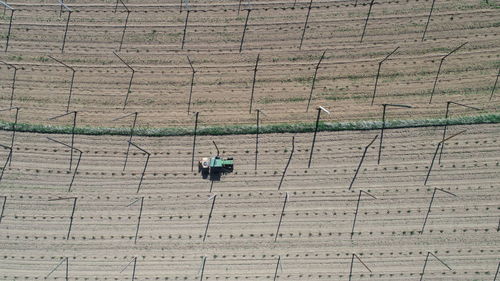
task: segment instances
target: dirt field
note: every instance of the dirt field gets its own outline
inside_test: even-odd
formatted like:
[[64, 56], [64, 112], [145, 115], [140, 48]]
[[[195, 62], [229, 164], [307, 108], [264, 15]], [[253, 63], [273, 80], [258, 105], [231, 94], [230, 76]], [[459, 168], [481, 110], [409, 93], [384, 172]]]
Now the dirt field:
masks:
[[[246, 124], [254, 122], [255, 113], [248, 113], [256, 58], [260, 55], [256, 78], [253, 109], [259, 108], [267, 112], [267, 123], [312, 121], [315, 114], [314, 110], [306, 111], [315, 69], [322, 54], [326, 50], [325, 56], [319, 67], [310, 108], [322, 105], [333, 110], [334, 114], [325, 118], [334, 121], [369, 120], [380, 119], [381, 103], [400, 103], [412, 105], [412, 110], [391, 112], [391, 118], [443, 118], [446, 101], [451, 100], [479, 107], [482, 113], [499, 111], [498, 98], [489, 99], [500, 64], [499, 56], [498, 1], [437, 0], [424, 42], [422, 37], [432, 1], [375, 1], [362, 44], [360, 40], [370, 1], [360, 0], [356, 7], [352, 1], [314, 1], [301, 50], [299, 46], [309, 5], [308, 1], [299, 1], [293, 10], [293, 2], [269, 1], [252, 5], [241, 54], [239, 49], [248, 7], [245, 0], [238, 16], [238, 2], [219, 1], [210, 5], [200, 1], [192, 1], [184, 48], [181, 44], [187, 12], [179, 12], [179, 2], [126, 1], [130, 14], [120, 55], [135, 71], [127, 106], [123, 107], [132, 72], [111, 52], [118, 51], [127, 13], [122, 5], [115, 11], [114, 1], [65, 1], [75, 11], [71, 14], [64, 54], [60, 54], [68, 12], [59, 15], [59, 7], [51, 2], [26, 0], [11, 4], [16, 8], [8, 52], [0, 54], [0, 60], [13, 64], [18, 68], [13, 105], [21, 107], [20, 122], [31, 123], [68, 124], [69, 120], [45, 121], [49, 118], [66, 111], [72, 72], [47, 56], [52, 55], [76, 70], [70, 110], [79, 110], [79, 125], [112, 126], [130, 126], [130, 120], [110, 121], [124, 112], [140, 112], [138, 126], [166, 127], [192, 125], [193, 117], [187, 114], [192, 71], [185, 56], [190, 56], [195, 72], [191, 111], [201, 111], [200, 123], [209, 124]], [[13, 69], [0, 64], [0, 102], [4, 108], [10, 105]], [[448, 57], [443, 64], [431, 105], [429, 101], [441, 58], [465, 42], [465, 46]], [[399, 45], [398, 51], [382, 64], [374, 106], [371, 102], [379, 62]], [[9, 15], [2, 16], [1, 27], [5, 40]], [[469, 115], [478, 114], [458, 107], [452, 114]]]
[[[135, 280], [199, 280], [202, 257], [207, 256], [202, 280], [273, 280], [278, 257], [282, 267], [278, 269], [277, 280], [348, 280], [352, 254], [356, 254], [368, 267], [371, 273], [355, 258], [352, 270], [352, 280], [418, 280], [429, 251], [449, 266], [451, 271], [431, 255], [428, 260], [423, 280], [493, 280], [498, 265], [499, 245], [499, 125], [450, 126], [448, 133], [466, 132], [453, 138], [445, 147], [441, 165], [436, 162], [426, 187], [424, 181], [443, 127], [389, 130], [385, 132], [381, 164], [377, 165], [378, 140], [369, 150], [351, 192], [348, 188], [365, 147], [380, 131], [331, 132], [318, 134], [311, 168], [307, 170], [312, 134], [295, 135], [295, 150], [281, 190], [277, 190], [282, 173], [291, 151], [291, 134], [261, 135], [258, 170], [254, 170], [254, 135], [244, 135], [227, 138], [199, 136], [195, 158], [215, 153], [211, 141], [216, 139], [223, 155], [235, 157], [235, 172], [214, 183], [210, 193], [210, 182], [190, 170], [192, 137], [134, 138], [133, 142], [152, 153], [140, 192], [136, 192], [146, 156], [132, 148], [127, 168], [123, 171], [127, 137], [91, 136], [75, 136], [75, 146], [84, 152], [71, 192], [67, 192], [71, 176], [68, 172], [69, 150], [40, 134], [16, 133], [12, 166], [7, 168], [0, 183], [0, 195], [7, 197], [0, 229], [0, 280], [65, 280], [65, 262], [46, 278], [64, 257], [69, 257], [69, 280], [128, 280], [132, 277], [133, 263], [120, 272], [136, 256]], [[77, 197], [70, 238], [66, 241], [73, 200], [47, 201], [54, 198]], [[214, 194], [218, 194], [205, 241], [203, 237], [212, 201], [207, 199]], [[136, 245], [134, 241], [141, 201], [126, 206], [141, 197], [145, 198]], [[285, 194], [289, 195], [277, 241], [274, 242]], [[377, 198], [362, 194], [352, 239], [351, 231], [360, 189]], [[420, 233], [435, 187], [445, 191], [437, 190], [424, 232]], [[2, 132], [0, 143], [10, 143], [10, 132]], [[69, 142], [69, 135], [50, 135], [53, 139]], [[3, 150], [1, 159], [6, 159], [7, 150]]]

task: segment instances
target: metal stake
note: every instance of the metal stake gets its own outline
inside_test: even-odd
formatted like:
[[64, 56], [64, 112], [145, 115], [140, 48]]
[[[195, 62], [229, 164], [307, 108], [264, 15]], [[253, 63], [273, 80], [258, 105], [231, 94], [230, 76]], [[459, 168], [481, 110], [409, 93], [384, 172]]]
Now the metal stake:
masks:
[[70, 89], [68, 99], [67, 105], [66, 112], [69, 112], [69, 110], [72, 94], [74, 81], [75, 75], [76, 70], [72, 67], [53, 57], [49, 55], [48, 57], [52, 59], [60, 64], [64, 66], [72, 71], [72, 76], [70, 85]]
[[191, 82], [189, 96], [188, 103], [188, 107], [187, 112], [189, 116], [191, 106], [192, 94], [193, 90], [194, 82], [196, 71], [194, 68], [190, 59], [188, 55], [187, 57], [188, 61], [192, 70]]
[[497, 85], [498, 79], [500, 75], [500, 67], [498, 73], [499, 74], [497, 74], [495, 82], [490, 96], [489, 101], [491, 101], [495, 92], [496, 87]]
[[350, 267], [349, 280], [350, 281], [351, 281], [352, 275], [352, 271], [353, 267], [354, 257], [356, 257], [359, 262], [371, 273], [372, 273], [372, 271], [359, 257], [359, 256], [353, 253], [352, 255]]
[[127, 68], [129, 68], [132, 72], [131, 77], [129, 81], [128, 88], [124, 103], [123, 109], [124, 111], [127, 104], [129, 95], [131, 93], [131, 89], [133, 78], [134, 78], [135, 70], [119, 56], [113, 50], [113, 54], [120, 59], [121, 62], [125, 64]]
[[182, 42], [181, 46], [181, 50], [185, 49], [184, 48], [186, 34], [187, 30], [189, 15], [190, 11], [188, 10], [186, 14], [184, 29], [183, 34]]
[[280, 260], [281, 258], [279, 255], [278, 258], [275, 270], [274, 277], [273, 281], [276, 281], [277, 277], [278, 269], [280, 264]]
[[386, 107], [388, 106], [406, 108], [412, 108], [412, 107], [407, 105], [393, 104], [382, 104], [383, 108], [382, 124], [381, 131], [381, 136], [380, 140], [378, 157], [377, 164], [380, 164], [382, 150], [382, 146], [384, 133], [386, 122], [385, 124]]
[[7, 199], [7, 196], [0, 196], [0, 197], [4, 197], [4, 200], [2, 206], [2, 210], [0, 214], [0, 222], [1, 224], [4, 212]]
[[10, 104], [10, 108], [14, 107], [13, 106], [13, 100], [15, 88], [16, 77], [18, 68], [11, 64], [7, 63], [3, 61], [0, 61], [0, 63], [5, 64], [8, 68], [11, 67], [14, 69], [13, 79], [12, 82], [11, 89]]
[[450, 270], [452, 270], [449, 266], [440, 259], [437, 256], [430, 252], [428, 252], [424, 263], [423, 269], [421, 274], [420, 281], [422, 281], [425, 273], [426, 266], [428, 261], [429, 255], [431, 255], [435, 258], [442, 264], [448, 268]]

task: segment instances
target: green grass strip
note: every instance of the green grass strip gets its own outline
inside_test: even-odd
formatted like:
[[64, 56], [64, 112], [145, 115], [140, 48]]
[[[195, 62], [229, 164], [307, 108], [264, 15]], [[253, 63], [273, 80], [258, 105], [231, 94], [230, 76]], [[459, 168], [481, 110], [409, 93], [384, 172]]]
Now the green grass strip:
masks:
[[[319, 127], [319, 131], [372, 130], [381, 129], [382, 121], [354, 121], [352, 122], [320, 122]], [[225, 135], [252, 134], [256, 133], [256, 125], [227, 125], [225, 126], [199, 126], [198, 131], [198, 135]], [[141, 136], [157, 137], [170, 136], [184, 136], [193, 134], [193, 127], [187, 127], [153, 128], [144, 127], [135, 129], [134, 135]], [[260, 133], [302, 133], [314, 131], [314, 122], [309, 123], [302, 123], [290, 124], [286, 123], [280, 124], [262, 125], [260, 128]], [[51, 134], [71, 134], [72, 126], [59, 126], [19, 123], [16, 125], [16, 131], [21, 132], [25, 132]], [[445, 119], [404, 119], [402, 120], [390, 120], [386, 121], [386, 128], [407, 128], [437, 126], [441, 126], [445, 124]], [[500, 114], [485, 114], [481, 115], [456, 117], [448, 119], [448, 125], [464, 125], [477, 124], [500, 123]], [[93, 127], [87, 126], [75, 128], [75, 133], [83, 135], [130, 135], [130, 128]], [[4, 130], [8, 131], [12, 130], [13, 123], [0, 120], [0, 130]]]

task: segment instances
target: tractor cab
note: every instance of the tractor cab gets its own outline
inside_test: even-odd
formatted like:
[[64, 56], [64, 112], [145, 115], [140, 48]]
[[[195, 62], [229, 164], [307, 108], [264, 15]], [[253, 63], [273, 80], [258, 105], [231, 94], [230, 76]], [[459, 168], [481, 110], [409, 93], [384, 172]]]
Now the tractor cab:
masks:
[[207, 157], [202, 158], [199, 162], [198, 168], [198, 172], [201, 172], [203, 180], [208, 178], [212, 181], [220, 181], [221, 176], [225, 174], [232, 173], [234, 165], [234, 161], [232, 157], [227, 158], [223, 158], [219, 156], [219, 151], [214, 141], [214, 144], [217, 149], [217, 155], [209, 158]]

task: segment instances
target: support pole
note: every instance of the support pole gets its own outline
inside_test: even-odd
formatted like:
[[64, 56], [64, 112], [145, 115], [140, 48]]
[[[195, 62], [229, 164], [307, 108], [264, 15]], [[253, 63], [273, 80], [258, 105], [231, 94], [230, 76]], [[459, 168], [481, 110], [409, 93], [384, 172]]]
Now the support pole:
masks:
[[313, 136], [312, 144], [311, 148], [310, 155], [308, 163], [308, 168], [310, 168], [312, 160], [313, 153], [316, 139], [316, 137], [319, 125], [320, 115], [321, 111], [323, 111], [327, 113], [328, 114], [330, 114], [330, 112], [321, 106], [320, 105], [317, 109], [318, 111], [315, 126], [315, 130]]
[[259, 129], [260, 109], [257, 109], [256, 128], [256, 139], [255, 156], [255, 165], [254, 170], [257, 170], [258, 160], [258, 154], [259, 136]]
[[206, 239], [207, 233], [212, 216], [213, 211], [217, 195], [216, 194], [212, 197], [213, 199], [210, 211], [207, 222], [203, 238], [203, 243]]
[[429, 255], [431, 255], [435, 258], [442, 264], [450, 270], [452, 270], [449, 266], [436, 256], [433, 253], [429, 252], [428, 251], [424, 264], [423, 269], [421, 274], [420, 281], [422, 281], [425, 273], [426, 266], [428, 261]]
[[200, 277], [199, 281], [202, 281], [203, 279], [204, 271], [206, 263], [206, 256], [204, 256], [202, 260], [201, 270]]
[[48, 57], [62, 65], [72, 71], [72, 76], [71, 80], [69, 93], [67, 105], [66, 111], [68, 114], [70, 105], [72, 94], [74, 81], [75, 75], [76, 70], [72, 67], [53, 57], [49, 55]]
[[70, 147], [70, 154], [69, 171], [73, 170], [72, 169], [73, 156], [74, 144], [74, 140], [76, 124], [77, 115], [77, 111], [71, 111], [73, 112], [68, 112], [48, 119], [50, 120], [54, 120], [59, 118], [70, 114], [74, 114], [73, 119], [73, 123], [71, 137], [71, 145], [69, 146], [61, 142], [57, 141], [56, 142], [60, 143], [69, 147]]
[[282, 221], [284, 214], [285, 209], [288, 198], [288, 192], [286, 192], [285, 195], [282, 211], [280, 217], [280, 218], [277, 229], [275, 236], [274, 242], [276, 242], [279, 234], [280, 227], [282, 223]]
[[[11, 139], [11, 143], [10, 147], [2, 145], [0, 145], [0, 146], [11, 150], [11, 151], [8, 158], [9, 167], [11, 166], [13, 153], [14, 143], [15, 136], [16, 132], [16, 125], [17, 127], [19, 108], [17, 107], [9, 107], [11, 108], [0, 109], [0, 112], [5, 111], [10, 111], [13, 109], [14, 109], [16, 110], [15, 114], [14, 121], [12, 124], [12, 129], [11, 127], [12, 132]], [[4, 170], [6, 167], [5, 165]], [[0, 178], [1, 180], [1, 175]]]
[[69, 279], [69, 258], [67, 257], [65, 257], [45, 276], [45, 280], [46, 279], [64, 262], [65, 262], [65, 280], [68, 281]]
[[364, 37], [366, 30], [366, 29], [370, 15], [371, 15], [372, 7], [374, 3], [374, 0], [371, 0], [369, 7], [369, 12], [368, 10], [367, 18], [366, 18], [363, 30], [360, 42], [361, 44], [363, 41]]
[[439, 142], [437, 146], [431, 162], [431, 164], [429, 167], [427, 175], [425, 180], [424, 185], [426, 185], [432, 170], [435, 160], [436, 157], [440, 147], [443, 143], [452, 138], [456, 136], [465, 132], [467, 130], [464, 130], [443, 140]]
[[128, 161], [128, 160], [130, 148], [136, 124], [138, 115], [138, 112], [133, 112], [135, 113], [128, 114], [124, 116], [116, 118], [110, 121], [116, 121], [125, 118], [129, 116], [134, 115], [133, 123], [131, 128], [128, 143], [125, 160], [124, 163], [123, 170], [124, 172]]
[[4, 148], [9, 150], [9, 153], [4, 165], [2, 168], [2, 172], [0, 174], [0, 183], [2, 179], [5, 171], [12, 155], [12, 151], [13, 151], [12, 147], [10, 147], [0, 144], [0, 147]]
[[125, 8], [127, 15], [125, 20], [122, 34], [118, 51], [120, 52], [122, 48], [122, 46], [125, 34], [128, 23], [129, 16], [131, 12], [128, 8], [124, 3], [122, 0], [117, 0], [115, 8], [115, 13], [116, 11], [118, 6], [118, 2], [120, 2], [123, 7]]
[[7, 63], [3, 61], [0, 61], [0, 63], [1, 63], [7, 66], [7, 68], [13, 68], [14, 70], [12, 82], [11, 89], [10, 104], [10, 108], [14, 107], [13, 106], [13, 102], [15, 87], [15, 85], [17, 73], [18, 68], [15, 66], [11, 64]]
[[255, 66], [254, 71], [252, 87], [251, 95], [250, 99], [249, 110], [249, 114], [253, 113], [252, 112], [252, 109], [254, 97], [254, 91], [255, 87], [256, 79], [257, 70], [260, 57], [260, 52], [257, 57]]
[[[252, 9], [247, 9], [247, 14], [242, 35], [242, 37], [240, 43], [239, 53], [243, 52], [242, 51], [244, 40], [246, 32], [248, 21], [251, 10]], [[241, 2], [241, 0], [240, 0], [240, 4]]]
[[440, 73], [444, 60], [449, 56], [461, 48], [469, 42], [466, 42], [454, 49], [446, 55], [445, 56], [441, 58], [439, 66], [435, 79], [433, 86], [429, 102], [430, 105], [432, 102], [433, 96], [437, 85]]
[[135, 70], [117, 54], [115, 53], [117, 52], [113, 52], [114, 55], [119, 58], [120, 61], [125, 64], [127, 68], [129, 68], [132, 72], [129, 82], [128, 87], [127, 93], [125, 98], [124, 103], [123, 109], [124, 111], [127, 104], [129, 95], [131, 93], [131, 89], [133, 78], [134, 78]]
[[381, 132], [380, 136], [381, 135], [379, 147], [378, 157], [377, 164], [380, 164], [382, 150], [382, 146], [384, 133], [386, 122], [385, 124], [386, 117], [385, 119], [386, 113], [386, 107], [388, 106], [404, 108], [412, 108], [412, 107], [407, 105], [393, 104], [382, 104], [383, 108], [382, 123]]
[[294, 151], [295, 146], [294, 143], [294, 137], [292, 137], [292, 147], [290, 155], [287, 163], [284, 170], [278, 187], [278, 191], [279, 191], [281, 187], [285, 176], [288, 168], [292, 159]]
[[151, 153], [143, 149], [134, 143], [132, 142], [130, 142], [128, 143], [145, 153], [147, 157], [145, 163], [141, 176], [138, 187], [136, 193], [138, 193], [141, 187], [144, 177], [150, 157]]
[[358, 174], [362, 164], [366, 155], [367, 151], [369, 148], [374, 142], [378, 137], [378, 135], [376, 135], [373, 139], [365, 148], [362, 156], [357, 168], [354, 176], [352, 180], [348, 189], [349, 190], [351, 190], [353, 184]]
[[379, 77], [382, 64], [385, 61], [393, 54], [399, 49], [399, 46], [398, 46], [389, 54], [381, 61], [379, 62], [378, 69], [375, 82], [373, 95], [372, 98], [371, 104], [373, 107], [375, 97], [378, 84]]
[[359, 256], [353, 253], [352, 255], [350, 267], [349, 280], [350, 281], [351, 281], [352, 276], [352, 272], [354, 260], [355, 256], [357, 260], [371, 273], [372, 273], [372, 271], [359, 257]]
[[359, 195], [358, 197], [356, 209], [354, 218], [351, 233], [351, 239], [353, 238], [355, 226], [357, 218], [360, 202], [362, 193], [364, 193], [371, 197], [375, 199], [377, 199], [376, 197], [365, 191], [361, 190], [359, 191]]
[[190, 66], [192, 70], [192, 74], [191, 79], [190, 89], [188, 103], [188, 107], [187, 112], [189, 116], [191, 106], [192, 94], [193, 90], [194, 82], [196, 71], [194, 68], [190, 59], [188, 55], [187, 57], [188, 61]]
[[195, 150], [196, 144], [197, 130], [198, 122], [199, 112], [195, 112], [195, 124], [193, 134], [193, 138], [192, 155], [192, 159], [191, 172], [195, 171], [194, 170], [194, 166]]
[[60, 6], [60, 15], [61, 17], [63, 6], [65, 10], [68, 11], [68, 15], [65, 27], [65, 30], [62, 45], [61, 49], [61, 53], [64, 53], [65, 44], [67, 36], [67, 33], [69, 25], [71, 15], [73, 11], [73, 10], [68, 7], [62, 0], [59, 0]]
[[191, 11], [187, 10], [185, 21], [185, 23], [183, 33], [182, 41], [181, 46], [181, 50], [183, 50], [184, 49], [185, 41], [187, 31], [188, 21], [190, 12]]
[[[83, 151], [80, 150], [74, 147], [60, 141], [48, 137], [46, 138], [52, 141], [63, 145], [69, 148], [71, 149], [69, 150], [75, 150], [79, 152], [80, 153], [77, 162], [76, 167], [73, 173], [72, 177], [68, 190], [68, 192], [71, 192], [71, 189], [80, 164]], [[71, 169], [70, 170], [71, 172]]]
[[318, 110], [317, 115], [313, 137], [310, 153], [310, 155], [308, 163], [308, 168], [310, 168], [313, 154], [315, 142], [316, 141], [316, 137], [319, 124], [321, 109], [320, 110], [318, 107], [317, 112]]
[[443, 132], [442, 143], [438, 161], [439, 164], [441, 164], [441, 160], [443, 151], [445, 145], [444, 140], [446, 139], [446, 135], [447, 131], [448, 123], [449, 110], [450, 104], [454, 104], [460, 106], [477, 110], [481, 110], [478, 108], [474, 107], [458, 103], [450, 101], [448, 101], [446, 106], [445, 119], [445, 124]]
[[303, 30], [299, 47], [299, 50], [301, 50], [303, 43], [304, 38], [307, 27], [308, 22], [312, 6], [312, 4], [313, 0], [310, 0], [308, 8], [308, 10]]
[[496, 87], [497, 85], [498, 79], [500, 75], [500, 67], [498, 73], [499, 74], [497, 74], [495, 82], [490, 96], [489, 101], [491, 101], [495, 92]]
[[496, 281], [497, 279], [498, 274], [500, 269], [500, 261], [499, 264], [498, 264], [494, 279], [493, 281]]
[[310, 106], [310, 102], [311, 102], [314, 89], [317, 76], [317, 73], [320, 65], [324, 57], [327, 50], [325, 50], [322, 54], [322, 55], [319, 60], [317, 65], [316, 66], [315, 71], [313, 77], [310, 93], [306, 109], [306, 114], [308, 111]]
[[71, 232], [73, 220], [74, 219], [74, 215], [76, 207], [77, 197], [68, 197], [64, 198], [58, 197], [60, 198], [50, 199], [47, 201], [55, 201], [64, 200], [73, 199], [73, 204], [72, 211], [70, 217], [70, 221], [67, 234], [66, 240], [69, 240], [69, 236]]
[[141, 201], [139, 214], [137, 223], [135, 235], [134, 244], [136, 244], [138, 237], [138, 233], [139, 231], [141, 218], [142, 214], [143, 206], [144, 197], [145, 196], [141, 197]]
[[456, 197], [457, 195], [454, 194], [448, 191], [444, 190], [440, 188], [434, 188], [433, 194], [431, 200], [429, 204], [428, 210], [426, 214], [426, 216], [424, 220], [420, 234], [423, 234], [429, 214], [430, 214], [433, 202], [435, 197], [436, 191], [441, 191], [445, 193], [449, 194]]
[[11, 12], [9, 23], [8, 32], [6, 38], [6, 43], [5, 50], [3, 51], [7, 52], [9, 44], [11, 32], [12, 24], [13, 20], [13, 16], [15, 9], [6, 3], [7, 2], [0, 1], [0, 5], [4, 6], [4, 15], [6, 9], [9, 9]]
[[276, 281], [277, 277], [278, 269], [280, 264], [280, 260], [281, 258], [279, 254], [275, 270], [273, 281]]
[[3, 216], [5, 209], [6, 202], [7, 200], [7, 196], [0, 196], [0, 197], [4, 197], [4, 199], [2, 205], [2, 209], [0, 213], [0, 224], [1, 224]]
[[428, 27], [431, 17], [432, 13], [434, 8], [435, 0], [433, 0], [432, 3], [430, 11], [428, 17], [427, 21], [421, 41], [423, 42], [425, 38], [425, 37]]

